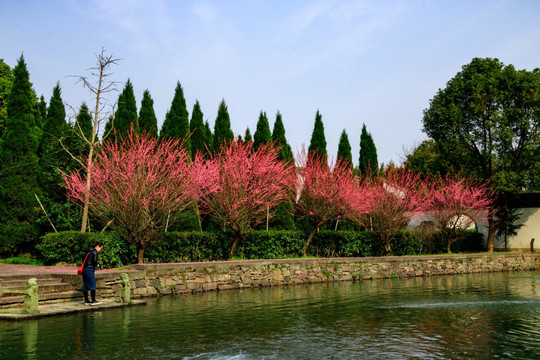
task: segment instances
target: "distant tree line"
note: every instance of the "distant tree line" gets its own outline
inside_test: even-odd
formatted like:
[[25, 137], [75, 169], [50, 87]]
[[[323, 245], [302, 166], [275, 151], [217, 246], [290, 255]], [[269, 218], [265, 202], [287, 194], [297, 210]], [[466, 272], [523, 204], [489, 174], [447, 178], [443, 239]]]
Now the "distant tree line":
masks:
[[304, 255], [318, 230], [368, 231], [379, 239], [386, 254], [392, 253], [392, 243], [414, 215], [422, 212], [429, 213], [429, 221], [446, 239], [448, 252], [457, 235], [458, 220], [463, 215], [476, 220], [484, 210], [489, 223], [488, 250], [492, 251], [495, 231], [515, 231], [516, 214], [504, 203], [505, 193], [540, 191], [540, 70], [519, 71], [494, 59], [475, 59], [436, 93], [423, 117], [424, 130], [429, 138], [408, 155], [402, 166], [379, 166], [374, 140], [363, 123], [361, 135], [358, 167], [354, 169], [350, 143], [346, 130], [342, 131], [335, 161], [328, 156], [322, 115], [317, 109], [309, 147], [295, 157], [286, 139], [282, 113], [277, 112], [272, 131], [266, 111], [261, 110], [253, 135], [248, 127], [242, 135], [234, 135], [225, 99], [219, 105], [213, 131], [197, 100], [189, 114], [181, 83], [177, 82], [171, 105], [159, 129], [150, 92], [146, 89], [138, 111], [133, 85], [128, 78], [111, 111], [105, 111], [104, 95], [114, 89], [116, 82], [108, 80], [107, 66], [115, 64], [115, 59], [102, 53], [94, 69], [95, 83], [82, 76], [81, 81], [95, 94], [95, 105], [83, 103], [68, 122], [60, 84], [56, 83], [48, 104], [33, 91], [25, 61], [22, 55], [13, 69], [0, 60], [0, 256], [35, 254], [35, 248], [44, 234], [72, 230], [99, 232], [109, 228], [117, 230], [137, 247], [137, 260], [142, 263], [146, 246], [165, 232], [187, 230], [203, 232], [230, 232], [232, 240], [229, 257], [233, 256], [236, 246], [253, 230], [300, 230], [305, 232]]
[[[86, 78], [80, 77], [96, 96], [96, 106], [83, 102], [73, 116], [67, 116], [60, 83], [55, 84], [48, 105], [42, 95], [39, 99], [32, 87], [24, 56], [20, 57], [13, 70], [0, 59], [0, 219], [0, 257], [21, 254], [32, 254], [39, 239], [44, 233], [79, 229], [97, 231], [109, 226], [108, 221], [84, 219], [80, 207], [67, 200], [62, 174], [90, 168], [87, 163], [90, 147], [95, 154], [106, 141], [123, 141], [131, 134], [144, 134], [161, 142], [171, 139], [178, 140], [191, 159], [200, 153], [207, 159], [218, 154], [221, 147], [231, 143], [236, 139], [252, 144], [253, 152], [270, 144], [279, 149], [278, 159], [286, 164], [294, 164], [294, 155], [287, 141], [282, 113], [277, 112], [272, 132], [266, 112], [261, 110], [254, 134], [247, 128], [244, 134], [234, 136], [226, 103], [223, 99], [219, 105], [213, 129], [205, 118], [199, 102], [194, 103], [190, 117], [181, 83], [177, 82], [171, 105], [160, 128], [154, 109], [154, 102], [148, 89], [143, 92], [140, 109], [138, 109], [132, 81], [127, 79], [113, 109], [103, 119], [104, 96], [116, 82], [105, 83], [108, 74], [103, 72], [105, 67], [116, 61], [101, 54], [93, 75], [99, 74], [94, 87]], [[207, 218], [198, 216], [191, 206], [180, 215], [181, 221], [167, 230], [186, 228], [219, 229], [219, 225]], [[300, 226], [291, 214], [291, 204], [279, 204], [277, 213], [262, 227], [270, 229], [293, 229]], [[326, 142], [321, 113], [317, 110], [308, 152], [327, 158]], [[358, 170], [378, 168], [376, 150], [371, 136], [363, 126], [359, 162], [364, 164], [368, 151], [371, 164]], [[352, 154], [347, 132], [343, 130], [336, 159], [347, 161], [352, 169]], [[366, 137], [370, 145], [364, 145]]]

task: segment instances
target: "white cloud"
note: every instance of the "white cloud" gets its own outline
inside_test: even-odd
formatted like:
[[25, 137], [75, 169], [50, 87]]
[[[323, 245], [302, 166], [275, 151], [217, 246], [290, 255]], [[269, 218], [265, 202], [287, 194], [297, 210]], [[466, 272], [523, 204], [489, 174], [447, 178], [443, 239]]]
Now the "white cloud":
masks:
[[144, 55], [150, 55], [155, 53], [161, 48], [166, 48], [173, 43], [173, 36], [172, 32], [174, 27], [170, 17], [166, 1], [162, 0], [157, 0], [150, 2], [143, 0], [118, 0], [114, 1], [102, 0], [94, 0], [93, 14], [104, 24], [102, 31], [108, 33], [109, 37], [119, 42], [123, 42], [138, 52]]
[[195, 2], [192, 7], [192, 9], [193, 13], [206, 23], [211, 23], [213, 22], [215, 18], [216, 10], [212, 5], [206, 2]]

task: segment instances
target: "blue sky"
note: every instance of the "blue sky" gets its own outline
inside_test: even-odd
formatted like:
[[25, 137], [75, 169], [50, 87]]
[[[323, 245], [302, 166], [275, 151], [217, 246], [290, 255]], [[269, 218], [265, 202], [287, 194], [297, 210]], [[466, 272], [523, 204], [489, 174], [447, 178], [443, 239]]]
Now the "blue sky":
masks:
[[[243, 134], [247, 126], [254, 133], [260, 110], [266, 111], [272, 128], [277, 110], [282, 113], [287, 138], [294, 152], [309, 144], [317, 109], [322, 113], [329, 155], [336, 156], [340, 133], [346, 128], [352, 147], [354, 162], [357, 166], [361, 128], [364, 123], [374, 139], [380, 162], [401, 162], [404, 153], [426, 138], [422, 131], [422, 114], [437, 91], [474, 57], [494, 57], [519, 69], [532, 70], [540, 65], [540, 1], [387, 0], [383, 1], [343, 0], [300, 1], [256, 0], [199, 1], [147, 0], [44, 1], [2, 0], [0, 4], [0, 57], [12, 68], [23, 52], [37, 94], [49, 101], [54, 86], [59, 80], [64, 101], [77, 109], [83, 100], [91, 104], [91, 95], [68, 75], [88, 75], [87, 69], [95, 64], [95, 55], [104, 47], [121, 59], [111, 78], [121, 83], [131, 78], [139, 108], [143, 91], [149, 88], [160, 127], [171, 103], [177, 80], [182, 84], [190, 115], [196, 99], [200, 102], [204, 117], [213, 127], [220, 101], [226, 99], [234, 133]], [[113, 94], [111, 101], [115, 102], [119, 94]]]

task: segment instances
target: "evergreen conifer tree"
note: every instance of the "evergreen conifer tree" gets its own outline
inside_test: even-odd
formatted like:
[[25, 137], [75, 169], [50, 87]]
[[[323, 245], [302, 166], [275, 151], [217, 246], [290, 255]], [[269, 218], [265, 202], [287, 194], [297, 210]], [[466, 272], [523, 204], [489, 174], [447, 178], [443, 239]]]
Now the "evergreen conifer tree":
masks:
[[37, 155], [38, 141], [36, 137], [34, 111], [35, 98], [31, 88], [28, 70], [22, 55], [13, 70], [14, 77], [7, 105], [7, 121], [5, 130], [0, 140], [0, 256], [10, 256], [23, 251], [33, 251], [35, 243], [38, 239], [38, 230], [36, 225], [37, 205], [35, 195], [40, 193], [37, 177], [38, 167], [38, 159]]
[[39, 102], [37, 105], [36, 122], [36, 126], [43, 128], [44, 123], [46, 119], [47, 113], [47, 105], [46, 103], [43, 95], [41, 95]]
[[210, 126], [208, 121], [205, 121], [205, 126], [206, 136], [208, 143], [208, 147], [209, 153], [211, 153], [213, 148], [213, 137], [214, 137]]
[[279, 154], [279, 159], [286, 162], [289, 162], [295, 160], [293, 155], [292, 150], [286, 139], [285, 134], [285, 130], [281, 114], [278, 110], [276, 117], [272, 134], [272, 139], [276, 145], [281, 147]]
[[[79, 112], [77, 115], [75, 123], [73, 124], [68, 136], [67, 141], [69, 141], [69, 148], [72, 155], [80, 159], [84, 158], [88, 153], [88, 143], [79, 135], [82, 133], [86, 139], [91, 139], [92, 131], [93, 131], [92, 118], [87, 105], [83, 102], [80, 107]], [[76, 163], [75, 168], [80, 168]]]
[[81, 105], [79, 112], [76, 119], [76, 123], [81, 130], [83, 135], [88, 139], [90, 139], [92, 134], [93, 129], [92, 118], [91, 113], [90, 115], [88, 107], [84, 101]]
[[171, 107], [167, 113], [160, 133], [160, 139], [177, 138], [181, 140], [185, 140], [184, 145], [188, 151], [191, 151], [191, 142], [189, 136], [190, 129], [189, 118], [185, 97], [180, 82], [177, 82], [175, 90], [175, 94], [171, 103]]
[[211, 148], [210, 142], [208, 138], [207, 132], [203, 118], [204, 116], [202, 111], [198, 100], [197, 99], [193, 107], [192, 115], [190, 123], [191, 141], [191, 150], [193, 159], [197, 152], [200, 152], [206, 155], [208, 155]]
[[111, 140], [111, 138], [114, 142], [114, 135], [113, 131], [114, 117], [115, 116], [111, 115], [105, 124], [104, 131], [102, 136], [102, 140]]
[[148, 134], [153, 137], [158, 137], [158, 129], [157, 120], [153, 106], [154, 102], [152, 98], [148, 89], [146, 89], [143, 94], [143, 98], [141, 103], [141, 107], [139, 113], [139, 121], [138, 119], [139, 130], [142, 134], [144, 132]]
[[308, 155], [313, 154], [316, 156], [321, 156], [325, 158], [327, 157], [327, 152], [326, 148], [327, 144], [325, 137], [324, 130], [324, 126], [322, 121], [322, 117], [318, 109], [317, 111], [314, 125], [314, 129], [311, 138], [310, 145], [308, 149]]
[[40, 168], [39, 181], [44, 192], [45, 197], [55, 202], [66, 202], [66, 199], [63, 188], [59, 185], [61, 182], [61, 171], [67, 171], [71, 166], [73, 160], [63, 146], [70, 146], [65, 142], [68, 135], [69, 127], [65, 119], [66, 115], [65, 109], [61, 95], [61, 89], [58, 82], [53, 90], [43, 127], [42, 135], [39, 148]]
[[253, 150], [256, 151], [259, 147], [268, 143], [272, 141], [272, 137], [266, 112], [261, 111], [259, 117], [256, 127], [256, 130], [253, 136]]
[[215, 122], [213, 140], [213, 152], [215, 153], [219, 152], [220, 148], [226, 144], [229, 144], [234, 139], [234, 135], [232, 131], [227, 106], [223, 98], [219, 106], [217, 117]]
[[131, 130], [132, 125], [135, 133], [139, 132], [137, 109], [133, 86], [129, 78], [122, 92], [119, 96], [116, 113], [114, 119], [114, 128], [116, 132], [116, 136], [120, 139], [124, 138]]
[[244, 135], [244, 141], [247, 142], [253, 142], [253, 138], [251, 134], [251, 132], [249, 128], [250, 127], [247, 127], [245, 132]]
[[11, 69], [8, 65], [4, 63], [3, 59], [0, 59], [0, 138], [4, 130], [6, 125], [7, 119], [7, 104], [13, 81], [13, 74]]
[[360, 173], [364, 176], [371, 172], [376, 172], [378, 168], [378, 162], [377, 151], [371, 134], [367, 132], [365, 124], [363, 124], [360, 140], [360, 148], [359, 167]]
[[344, 129], [341, 134], [338, 147], [337, 158], [338, 161], [342, 161], [347, 163], [349, 168], [353, 168], [352, 156], [352, 152], [351, 147], [348, 136], [345, 129]]

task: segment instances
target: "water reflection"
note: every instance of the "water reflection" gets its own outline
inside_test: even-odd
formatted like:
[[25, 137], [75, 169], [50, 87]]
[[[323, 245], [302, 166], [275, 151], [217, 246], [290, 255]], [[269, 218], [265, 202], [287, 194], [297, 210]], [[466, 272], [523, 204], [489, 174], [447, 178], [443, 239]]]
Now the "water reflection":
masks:
[[25, 348], [26, 355], [27, 359], [38, 359], [37, 353], [38, 331], [38, 321], [33, 320], [23, 323], [23, 336]]
[[81, 314], [79, 323], [75, 331], [75, 353], [78, 358], [83, 358], [86, 356], [93, 356], [95, 349], [95, 317], [102, 313], [96, 312], [98, 313], [85, 313]]
[[535, 359], [540, 351], [540, 296], [538, 289], [540, 278], [537, 273], [472, 275], [324, 284], [210, 293], [150, 300], [148, 305], [98, 313], [86, 313], [17, 324], [0, 323], [0, 359], [34, 358], [45, 359], [219, 359], [449, 359], [473, 358], [480, 359], [504, 358]]

